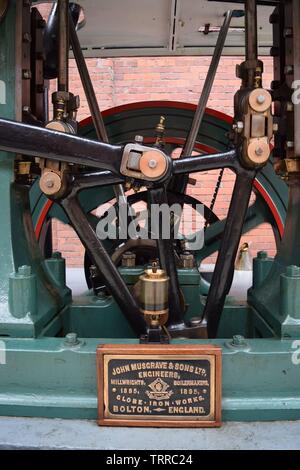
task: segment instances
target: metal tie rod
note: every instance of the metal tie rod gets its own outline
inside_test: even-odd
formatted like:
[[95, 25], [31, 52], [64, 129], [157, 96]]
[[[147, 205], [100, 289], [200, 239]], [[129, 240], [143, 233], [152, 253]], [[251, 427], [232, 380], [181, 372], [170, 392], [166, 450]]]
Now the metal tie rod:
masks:
[[[86, 97], [98, 140], [105, 143], [109, 143], [107, 132], [105, 126], [94, 89], [87, 66], [80, 44], [74, 23], [72, 17], [70, 10], [69, 12], [69, 22], [70, 40], [74, 56]], [[120, 184], [114, 186], [114, 192], [118, 202], [122, 201], [122, 204], [127, 204], [127, 198], [125, 194], [123, 186]]]
[[240, 10], [228, 10], [225, 16], [224, 22], [219, 33], [217, 42], [204, 85], [193, 120], [192, 125], [187, 138], [180, 157], [184, 157], [192, 154], [205, 111], [220, 61], [232, 17], [240, 17], [244, 15], [244, 12]]

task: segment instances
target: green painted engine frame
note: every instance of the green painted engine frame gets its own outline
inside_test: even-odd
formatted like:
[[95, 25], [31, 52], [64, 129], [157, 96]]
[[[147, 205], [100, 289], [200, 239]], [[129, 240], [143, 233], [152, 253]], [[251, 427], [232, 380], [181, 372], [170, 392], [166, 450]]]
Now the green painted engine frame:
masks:
[[[137, 343], [136, 339], [110, 337], [108, 329], [101, 339], [90, 337], [90, 332], [83, 330], [89, 322], [88, 314], [101, 318], [101, 302], [111, 304], [104, 309], [115, 314], [111, 319], [111, 329], [119, 314], [111, 298], [95, 299], [91, 294], [71, 301], [71, 294], [65, 285], [63, 260], [56, 256], [47, 262], [42, 258], [34, 232], [29, 201], [29, 189], [21, 189], [14, 182], [14, 168], [12, 155], [0, 152], [0, 183], [2, 198], [0, 209], [0, 379], [0, 414], [8, 416], [34, 416], [95, 419], [97, 415], [96, 364], [96, 346], [101, 343]], [[225, 307], [220, 330], [224, 337], [212, 341], [223, 348], [223, 395], [222, 404], [224, 420], [265, 420], [300, 419], [300, 387], [299, 360], [300, 352], [298, 306], [300, 282], [300, 277], [296, 268], [285, 267], [291, 262], [291, 257], [281, 257], [274, 262], [261, 254], [255, 261], [254, 288], [251, 294], [251, 303], [238, 303], [233, 299], [229, 299]], [[11, 0], [7, 15], [0, 25], [0, 84], [5, 87], [5, 98], [0, 103], [0, 116], [20, 120], [20, 55], [22, 37], [20, 27], [20, 2]], [[268, 276], [281, 280], [278, 295], [286, 300], [276, 310], [281, 317], [280, 324], [289, 323], [288, 332], [273, 328], [265, 309], [271, 315], [269, 305], [264, 308], [258, 308], [264, 301], [259, 293], [262, 288], [272, 290], [272, 284], [268, 283]], [[194, 286], [193, 281], [198, 285], [197, 274], [181, 272], [181, 283], [196, 294], [199, 303], [194, 302], [200, 313], [205, 300]], [[297, 225], [289, 223], [280, 252], [290, 243], [289, 252], [293, 252], [297, 261], [300, 254], [294, 242]], [[75, 321], [78, 328], [79, 339], [65, 338], [61, 335], [72, 331]], [[295, 198], [291, 199], [288, 214], [295, 217]], [[189, 340], [205, 345], [211, 340]], [[247, 339], [231, 337], [242, 333]], [[281, 266], [280, 273], [274, 268], [279, 262]], [[126, 273], [132, 277], [137, 273]], [[80, 316], [80, 322], [75, 318]]]

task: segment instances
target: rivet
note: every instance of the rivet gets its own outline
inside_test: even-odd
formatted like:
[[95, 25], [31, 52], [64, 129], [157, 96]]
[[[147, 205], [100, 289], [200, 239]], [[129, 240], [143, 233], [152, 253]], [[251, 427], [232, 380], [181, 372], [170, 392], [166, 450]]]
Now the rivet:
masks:
[[261, 147], [257, 147], [259, 148], [256, 148], [255, 153], [257, 156], [261, 156], [263, 153], [263, 149]]
[[257, 98], [257, 103], [259, 104], [263, 104], [265, 101], [265, 96], [263, 95], [258, 95]]
[[153, 159], [151, 159], [148, 163], [149, 168], [153, 169], [157, 167], [157, 161]]

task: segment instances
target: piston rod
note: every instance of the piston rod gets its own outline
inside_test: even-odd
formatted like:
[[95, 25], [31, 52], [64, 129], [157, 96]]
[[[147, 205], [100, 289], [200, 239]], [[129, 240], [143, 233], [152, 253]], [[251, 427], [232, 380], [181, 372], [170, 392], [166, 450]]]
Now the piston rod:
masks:
[[245, 52], [248, 71], [246, 87], [247, 86], [252, 89], [255, 85], [255, 80], [256, 66], [258, 58], [258, 51], [257, 28], [257, 0], [245, 0], [245, 42], [246, 48]]
[[58, 91], [68, 92], [68, 85], [69, 75], [68, 71], [69, 53], [69, 0], [58, 0], [58, 19], [59, 41], [58, 64]]

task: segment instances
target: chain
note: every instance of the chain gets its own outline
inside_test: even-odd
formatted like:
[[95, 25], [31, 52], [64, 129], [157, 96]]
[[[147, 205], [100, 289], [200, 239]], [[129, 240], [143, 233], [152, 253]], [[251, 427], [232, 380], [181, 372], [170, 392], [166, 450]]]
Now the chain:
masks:
[[224, 167], [220, 172], [218, 178], [215, 188], [214, 194], [213, 195], [210, 206], [210, 212], [205, 222], [204, 230], [206, 230], [208, 225], [210, 224], [211, 218], [211, 214], [213, 211], [218, 194], [221, 184], [224, 172]]

